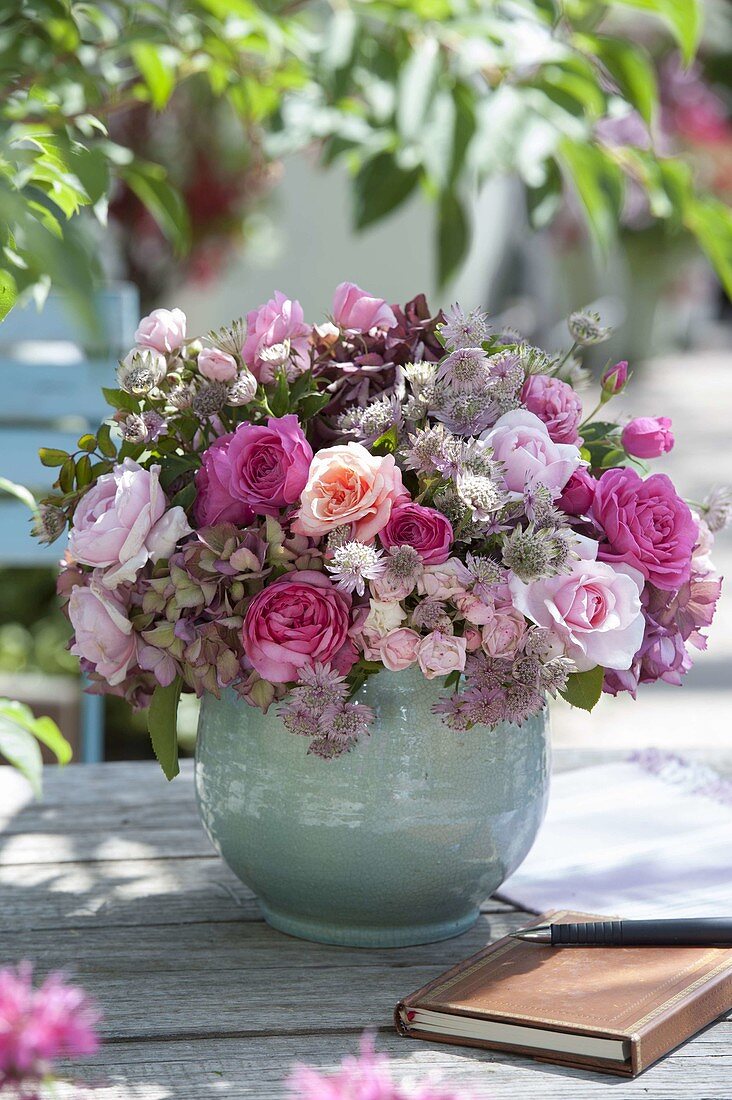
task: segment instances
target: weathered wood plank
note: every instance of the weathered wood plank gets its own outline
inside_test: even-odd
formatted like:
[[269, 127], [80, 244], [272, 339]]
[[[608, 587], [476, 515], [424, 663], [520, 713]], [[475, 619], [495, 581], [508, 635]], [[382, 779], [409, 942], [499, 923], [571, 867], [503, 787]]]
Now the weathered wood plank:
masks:
[[[536, 1096], [546, 1100], [723, 1100], [730, 1095], [729, 1083], [732, 1078], [732, 1023], [713, 1027], [660, 1062], [634, 1081], [625, 1081], [594, 1073], [545, 1065], [514, 1056], [404, 1040], [389, 1032], [377, 1035], [377, 1049], [391, 1055], [395, 1081], [423, 1081], [430, 1073], [454, 1089], [463, 1088], [476, 1100], [517, 1100]], [[293, 1063], [305, 1061], [331, 1073], [344, 1054], [356, 1051], [359, 1039], [352, 1034], [321, 1036], [280, 1036], [260, 1038], [116, 1044], [105, 1048], [83, 1071], [84, 1079], [95, 1086], [94, 1091], [81, 1093], [66, 1085], [59, 1092], [59, 1100], [213, 1100], [218, 1097], [227, 1100], [283, 1100], [288, 1094], [284, 1083]]]

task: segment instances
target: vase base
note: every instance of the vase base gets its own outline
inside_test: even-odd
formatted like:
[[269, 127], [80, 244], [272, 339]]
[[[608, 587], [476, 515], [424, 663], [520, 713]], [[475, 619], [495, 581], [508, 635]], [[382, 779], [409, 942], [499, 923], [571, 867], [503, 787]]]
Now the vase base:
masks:
[[403, 947], [440, 941], [460, 935], [470, 929], [478, 919], [479, 909], [474, 909], [459, 918], [438, 922], [415, 925], [391, 926], [377, 926], [339, 925], [291, 915], [270, 907], [259, 899], [259, 904], [264, 918], [269, 925], [279, 931], [295, 937], [321, 943], [362, 948], [382, 948]]

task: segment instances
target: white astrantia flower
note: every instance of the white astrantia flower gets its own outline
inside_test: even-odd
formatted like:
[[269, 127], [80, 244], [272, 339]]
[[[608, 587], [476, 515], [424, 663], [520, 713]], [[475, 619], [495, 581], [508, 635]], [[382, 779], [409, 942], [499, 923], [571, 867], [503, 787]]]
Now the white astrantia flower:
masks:
[[612, 330], [609, 326], [603, 326], [599, 314], [589, 310], [580, 310], [572, 313], [568, 319], [568, 328], [574, 342], [582, 346], [592, 346], [604, 342], [610, 337]]
[[344, 591], [351, 593], [355, 591], [359, 595], [364, 595], [366, 581], [378, 579], [386, 569], [382, 551], [354, 539], [334, 549], [332, 562], [326, 562], [326, 568], [332, 575], [337, 587]]
[[165, 356], [161, 353], [152, 349], [133, 349], [119, 364], [117, 371], [117, 379], [119, 387], [126, 392], [135, 395], [147, 393], [159, 386], [166, 376], [167, 370], [167, 362]]
[[486, 315], [477, 307], [466, 314], [460, 305], [456, 303], [446, 311], [445, 320], [440, 328], [440, 332], [447, 348], [453, 350], [481, 345], [489, 336], [490, 328]]

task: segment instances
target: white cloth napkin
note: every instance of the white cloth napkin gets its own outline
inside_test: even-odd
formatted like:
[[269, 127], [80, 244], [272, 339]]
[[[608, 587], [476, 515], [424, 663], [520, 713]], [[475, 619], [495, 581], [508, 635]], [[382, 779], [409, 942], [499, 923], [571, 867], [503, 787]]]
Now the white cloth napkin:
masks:
[[523, 865], [503, 884], [499, 896], [529, 910], [571, 909], [634, 918], [658, 916], [732, 916], [732, 783], [703, 765], [650, 748], [620, 763], [598, 765], [554, 776], [547, 817], [535, 845]]

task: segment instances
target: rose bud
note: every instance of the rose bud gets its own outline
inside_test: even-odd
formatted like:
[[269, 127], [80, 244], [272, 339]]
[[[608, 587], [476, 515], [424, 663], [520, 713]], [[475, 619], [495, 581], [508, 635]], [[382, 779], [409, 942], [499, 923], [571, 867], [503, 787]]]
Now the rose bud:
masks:
[[642, 459], [658, 457], [669, 452], [673, 448], [675, 440], [671, 428], [672, 421], [666, 417], [640, 417], [630, 421], [623, 430], [621, 438], [623, 446], [628, 454]]
[[601, 376], [601, 384], [603, 395], [609, 398], [618, 394], [624, 389], [628, 379], [628, 361], [620, 361], [613, 366], [608, 367]]

